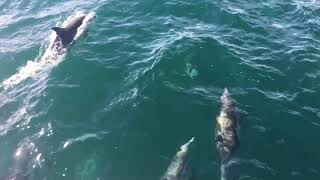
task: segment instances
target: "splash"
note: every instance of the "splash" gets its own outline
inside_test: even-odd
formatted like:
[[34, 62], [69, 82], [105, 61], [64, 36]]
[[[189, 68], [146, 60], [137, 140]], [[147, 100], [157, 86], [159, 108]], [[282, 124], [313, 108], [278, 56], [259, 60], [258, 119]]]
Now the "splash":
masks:
[[[43, 55], [41, 56], [41, 47], [38, 57], [33, 60], [28, 61], [25, 66], [19, 68], [18, 72], [2, 82], [4, 89], [7, 89], [16, 85], [20, 83], [28, 78], [36, 78], [43, 74], [47, 73], [53, 68], [63, 61], [67, 51], [67, 49], [61, 49], [57, 50], [55, 42], [56, 36], [56, 32], [52, 32], [49, 36], [49, 42]], [[92, 12], [87, 14], [83, 21], [82, 25], [78, 29], [77, 33], [74, 38], [73, 41], [77, 40], [86, 31], [96, 15]], [[67, 20], [62, 23], [62, 27], [66, 26], [75, 19], [81, 16], [86, 15], [82, 12], [76, 12], [75, 14], [67, 18]]]

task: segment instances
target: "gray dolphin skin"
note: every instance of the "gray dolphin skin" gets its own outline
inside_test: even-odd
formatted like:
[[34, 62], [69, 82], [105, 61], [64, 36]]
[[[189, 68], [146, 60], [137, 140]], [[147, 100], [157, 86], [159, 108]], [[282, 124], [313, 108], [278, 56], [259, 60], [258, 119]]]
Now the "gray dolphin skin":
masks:
[[231, 98], [230, 94], [227, 88], [225, 88], [223, 93], [220, 99], [221, 99], [222, 106], [219, 114], [217, 118], [217, 122], [215, 135], [215, 139], [216, 145], [221, 161], [221, 180], [229, 180], [238, 179], [239, 175], [238, 170], [239, 168], [235, 160], [233, 160], [234, 155], [239, 146], [238, 129], [238, 122], [236, 104], [235, 100]]
[[189, 170], [188, 164], [190, 157], [189, 153], [190, 151], [190, 147], [194, 140], [194, 138], [191, 138], [188, 142], [181, 146], [180, 151], [177, 152], [166, 172], [162, 177], [161, 180], [186, 180], [190, 178], [191, 177], [191, 173]]
[[237, 133], [238, 127], [238, 121], [236, 113], [236, 104], [235, 102], [231, 97], [226, 87], [221, 97], [221, 101], [222, 105], [220, 113], [218, 117], [217, 118], [217, 123], [215, 137], [216, 145], [222, 162], [226, 161], [231, 158], [234, 153], [237, 149], [239, 145], [238, 132]]
[[76, 34], [78, 29], [82, 24], [85, 17], [85, 15], [81, 16], [76, 18], [65, 27], [53, 27], [52, 30], [56, 31], [57, 37], [55, 40], [55, 42], [60, 41], [63, 49], [64, 48], [67, 47], [73, 40]]

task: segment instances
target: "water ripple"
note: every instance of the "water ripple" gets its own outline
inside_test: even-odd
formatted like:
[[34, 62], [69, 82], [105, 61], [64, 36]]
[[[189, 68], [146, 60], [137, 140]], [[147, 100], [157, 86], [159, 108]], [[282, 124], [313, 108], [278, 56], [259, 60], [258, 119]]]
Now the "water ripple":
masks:
[[[314, 179], [319, 175], [318, 162], [313, 150], [320, 145], [308, 136], [318, 137], [320, 124], [319, 96], [320, 84], [319, 57], [320, 33], [319, 2], [315, 0], [262, 1], [237, 0], [233, 1], [183, 0], [133, 1], [99, 0], [61, 1], [5, 0], [0, 2], [0, 62], [2, 83], [0, 97], [0, 138], [3, 142], [1, 154], [0, 174], [16, 173], [10, 170], [16, 168], [31, 174], [33, 179], [94, 179], [108, 177], [112, 179], [153, 179], [160, 177], [165, 165], [154, 158], [175, 148], [167, 144], [175, 144], [190, 133], [199, 138], [199, 147], [203, 152], [195, 164], [199, 170], [209, 167], [201, 158], [218, 162], [210, 142], [214, 112], [219, 111], [222, 88], [228, 87], [246, 115], [240, 133], [241, 147], [239, 151], [240, 163], [243, 168], [241, 179], [288, 179], [293, 178]], [[49, 29], [77, 11], [95, 11], [98, 15], [87, 37], [83, 38], [63, 57], [53, 62], [44, 57]], [[278, 149], [266, 151], [265, 146], [273, 145], [273, 139], [277, 139], [276, 146], [290, 146], [290, 152], [281, 154], [283, 159], [268, 159], [269, 155], [278, 153]], [[211, 170], [201, 171], [198, 179], [208, 179], [218, 176], [218, 163]], [[20, 155], [22, 162], [17, 158], [11, 154]], [[281, 165], [291, 167], [279, 170]], [[147, 171], [138, 174], [142, 168]], [[26, 169], [21, 167], [27, 162]]]

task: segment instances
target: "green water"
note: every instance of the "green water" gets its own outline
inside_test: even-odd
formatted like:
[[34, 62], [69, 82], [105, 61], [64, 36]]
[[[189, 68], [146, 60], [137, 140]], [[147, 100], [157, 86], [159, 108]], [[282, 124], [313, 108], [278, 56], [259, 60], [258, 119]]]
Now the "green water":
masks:
[[[55, 179], [82, 180], [104, 179], [113, 180], [147, 180], [160, 179], [180, 146], [194, 136], [196, 145], [193, 150], [191, 167], [196, 180], [220, 179], [220, 160], [213, 142], [215, 120], [220, 108], [220, 99], [223, 89], [227, 87], [238, 104], [241, 114], [240, 148], [237, 157], [240, 164], [240, 180], [260, 180], [265, 179], [316, 180], [320, 178], [320, 141], [320, 92], [320, 3], [316, 1], [290, 0], [286, 1], [220, 0], [169, 0], [139, 0], [117, 1], [113, 0], [69, 1], [1, 0], [0, 5], [0, 79], [2, 83], [0, 99], [0, 176], [6, 176], [15, 169], [25, 172], [31, 180], [51, 180]], [[47, 47], [51, 27], [63, 22], [77, 11], [95, 12], [97, 16], [86, 35], [78, 39], [68, 51], [60, 63], [50, 68], [45, 68], [10, 87], [5, 87], [3, 83], [15, 74], [30, 61], [39, 61]], [[27, 152], [19, 161], [14, 157], [19, 148]]]

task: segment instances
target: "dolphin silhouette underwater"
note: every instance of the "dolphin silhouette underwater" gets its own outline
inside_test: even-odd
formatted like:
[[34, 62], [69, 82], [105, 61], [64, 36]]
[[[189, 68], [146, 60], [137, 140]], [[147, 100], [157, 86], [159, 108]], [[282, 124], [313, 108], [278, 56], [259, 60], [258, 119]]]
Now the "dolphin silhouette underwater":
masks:
[[219, 114], [217, 118], [215, 137], [216, 146], [221, 160], [221, 180], [230, 179], [237, 179], [239, 175], [237, 170], [239, 169], [236, 165], [236, 161], [233, 160], [234, 155], [238, 149], [239, 145], [238, 126], [239, 128], [238, 114], [235, 100], [231, 96], [227, 88], [225, 88], [223, 93], [220, 99], [222, 106]]
[[190, 147], [194, 140], [194, 137], [188, 141], [188, 142], [181, 146], [180, 151], [178, 151], [173, 159], [166, 172], [161, 178], [160, 180], [186, 180], [190, 178], [191, 176], [190, 170], [188, 164], [189, 166], [189, 161], [190, 157], [189, 152], [190, 154]]
[[27, 140], [22, 143], [19, 146], [16, 150], [13, 156], [13, 165], [9, 170], [9, 172], [7, 176], [4, 176], [0, 177], [0, 180], [29, 180], [30, 178], [30, 174], [28, 173], [29, 165], [33, 162], [32, 159], [32, 151], [34, 151], [35, 145], [32, 141]]

